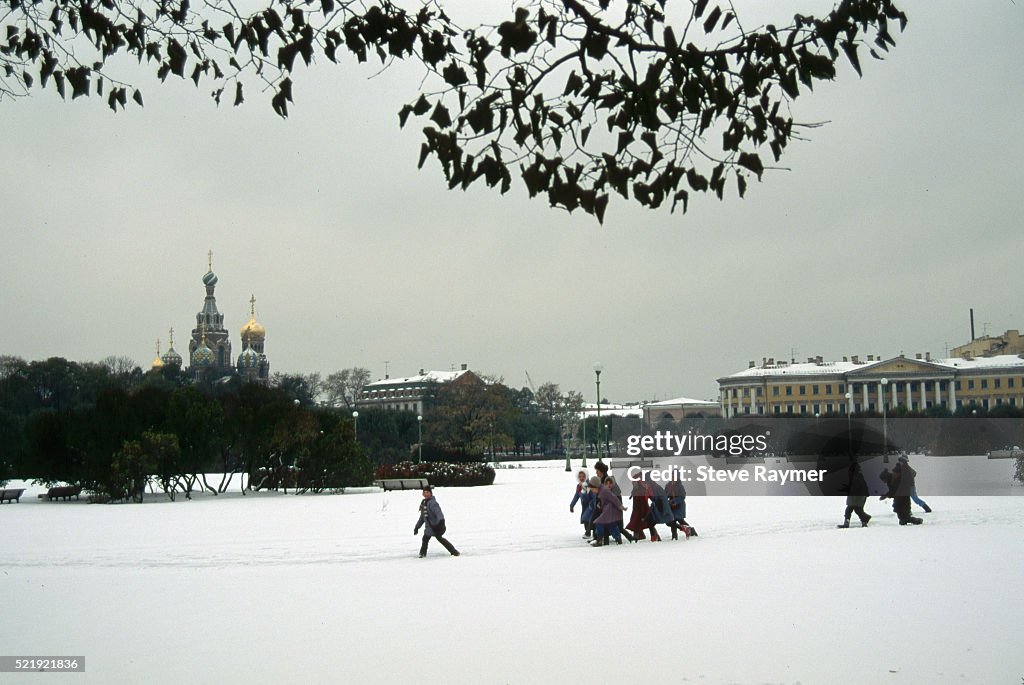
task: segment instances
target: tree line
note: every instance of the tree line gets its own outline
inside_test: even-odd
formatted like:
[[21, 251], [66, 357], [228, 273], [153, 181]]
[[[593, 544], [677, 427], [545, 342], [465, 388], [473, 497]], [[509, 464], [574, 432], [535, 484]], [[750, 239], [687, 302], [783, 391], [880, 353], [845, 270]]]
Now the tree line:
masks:
[[139, 500], [147, 486], [173, 499], [202, 491], [218, 494], [233, 486], [243, 490], [274, 489], [313, 491], [370, 483], [374, 465], [409, 460], [478, 461], [499, 455], [523, 456], [560, 448], [565, 436], [578, 434], [582, 397], [573, 391], [563, 395], [556, 384], [544, 383], [535, 392], [529, 388], [513, 389], [493, 377], [480, 384], [440, 384], [420, 419], [412, 412], [360, 406], [355, 418], [356, 397], [369, 379], [368, 370], [357, 367], [329, 374], [274, 374], [270, 384], [248, 383], [237, 377], [194, 383], [182, 370], [171, 367], [145, 372], [126, 358], [110, 357], [99, 362], [77, 362], [56, 358], [29, 362], [17, 357], [0, 356], [0, 481], [17, 477], [47, 484], [74, 483], [108, 500]]

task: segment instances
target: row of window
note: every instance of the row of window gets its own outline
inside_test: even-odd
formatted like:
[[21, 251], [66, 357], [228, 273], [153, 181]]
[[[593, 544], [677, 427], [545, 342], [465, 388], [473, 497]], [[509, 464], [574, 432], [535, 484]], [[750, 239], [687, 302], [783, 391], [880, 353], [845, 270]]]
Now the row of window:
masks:
[[[794, 395], [794, 388], [797, 395], [801, 396], [832, 395], [834, 386], [838, 395], [846, 394], [846, 383], [837, 384], [819, 384], [792, 386], [771, 385], [771, 393], [773, 397]], [[1011, 389], [1019, 387], [1024, 388], [1024, 378], [1019, 379], [1014, 377], [996, 378], [957, 380], [954, 384], [955, 391], [981, 389], [981, 390], [1004, 388]], [[924, 392], [933, 392], [937, 386], [940, 392], [945, 392], [948, 388], [948, 381], [917, 381], [899, 382], [895, 381], [888, 384], [898, 393], [909, 392], [913, 393], [920, 392], [923, 386]], [[753, 390], [755, 397], [763, 397], [763, 386], [758, 386], [754, 388], [734, 388], [726, 390], [726, 397], [736, 398], [740, 397], [749, 398]], [[879, 384], [875, 382], [850, 384], [850, 391], [855, 395], [863, 392], [866, 387], [868, 393], [877, 393]], [[893, 392], [887, 388], [886, 392]]]
[[[784, 406], [780, 405], [774, 405], [773, 410], [774, 415], [787, 414], [819, 415], [836, 413], [845, 416], [847, 407], [845, 403], [818, 403], [810, 405], [804, 404], [795, 405], [790, 403]], [[1024, 407], [1024, 397], [1018, 402], [1018, 398], [1014, 397], [1007, 398], [996, 398], [992, 402], [987, 397], [978, 401], [957, 399], [956, 404], [957, 408], [976, 406], [982, 407], [986, 410], [994, 406], [1008, 405], [1013, 407], [1020, 406]], [[922, 410], [920, 402], [913, 401], [908, 408], [913, 411]], [[739, 411], [744, 415], [752, 415], [751, 406], [742, 406]], [[867, 403], [866, 410], [874, 412], [878, 410], [875, 402]], [[858, 413], [866, 409], [860, 402], [854, 404], [854, 412]], [[934, 402], [928, 400], [922, 408], [926, 409], [935, 406]], [[757, 414], [764, 415], [764, 405], [757, 405]], [[896, 405], [890, 402], [885, 402], [886, 409], [891, 411]], [[940, 405], [946, 407], [946, 402]]]
[[361, 399], [379, 399], [397, 397], [411, 397], [418, 398], [423, 396], [426, 392], [427, 388], [423, 387], [404, 387], [379, 390], [365, 390], [362, 394]]

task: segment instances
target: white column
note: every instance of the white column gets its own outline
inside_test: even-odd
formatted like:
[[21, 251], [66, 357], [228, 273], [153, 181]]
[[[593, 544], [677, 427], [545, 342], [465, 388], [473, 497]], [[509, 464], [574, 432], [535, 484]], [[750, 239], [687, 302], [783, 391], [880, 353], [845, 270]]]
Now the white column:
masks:
[[923, 411], [927, 408], [927, 404], [925, 385], [925, 381], [921, 379], [920, 384], [920, 410]]
[[854, 411], [854, 397], [852, 392], [849, 393], [849, 398], [847, 401], [847, 413], [851, 415]]
[[877, 385], [878, 393], [878, 411], [882, 412], [882, 407], [886, 400], [885, 398], [883, 385], [879, 382]]
[[896, 382], [892, 382], [891, 396], [891, 400], [892, 408], [895, 410], [898, 405], [898, 399], [897, 386]]
[[948, 381], [949, 385], [949, 411], [952, 412], [956, 411], [955, 381], [951, 379]]
[[863, 399], [862, 410], [867, 411], [869, 407], [869, 401], [868, 382], [862, 383]]
[[940, 381], [935, 379], [934, 383], [935, 383], [934, 387], [935, 403], [936, 406], [942, 406], [943, 403], [941, 395], [940, 386]]
[[750, 388], [749, 391], [750, 394], [749, 399], [750, 414], [752, 415], [756, 414], [755, 396], [756, 392], [756, 388]]

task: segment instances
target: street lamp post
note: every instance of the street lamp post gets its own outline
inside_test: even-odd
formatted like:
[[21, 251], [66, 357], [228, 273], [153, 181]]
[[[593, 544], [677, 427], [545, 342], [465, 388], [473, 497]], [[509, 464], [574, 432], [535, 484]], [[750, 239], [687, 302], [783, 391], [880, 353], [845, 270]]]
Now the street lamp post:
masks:
[[850, 402], [852, 398], [852, 394], [848, 392], [844, 395], [847, 402], [846, 412], [848, 420], [848, 448], [852, 458], [852, 423], [850, 407]]
[[600, 382], [600, 375], [603, 369], [603, 364], [599, 363], [595, 363], [593, 367], [596, 377], [597, 405], [597, 418], [599, 435], [597, 441], [597, 456], [599, 462], [601, 459], [601, 405]]
[[881, 395], [881, 399], [883, 418], [883, 462], [888, 464], [889, 460], [888, 455], [887, 425], [886, 388], [888, 384], [888, 378], [882, 378], [880, 382], [882, 390]]
[[[563, 448], [565, 452], [566, 457], [565, 472], [571, 472], [571, 468], [570, 457], [571, 454], [570, 449], [570, 437], [569, 433], [563, 433]], [[563, 430], [564, 430], [564, 425], [562, 426]]]
[[587, 440], [586, 430], [587, 422], [586, 412], [585, 414], [585, 407], [583, 411], [582, 432], [582, 462], [581, 467], [585, 470], [587, 467], [587, 455], [589, 447]]
[[352, 415], [354, 423], [354, 436], [357, 443], [358, 441], [358, 421], [359, 411], [352, 411]]
[[418, 452], [417, 463], [422, 463], [422, 425], [423, 415], [417, 415], [418, 437], [418, 441], [417, 446]]

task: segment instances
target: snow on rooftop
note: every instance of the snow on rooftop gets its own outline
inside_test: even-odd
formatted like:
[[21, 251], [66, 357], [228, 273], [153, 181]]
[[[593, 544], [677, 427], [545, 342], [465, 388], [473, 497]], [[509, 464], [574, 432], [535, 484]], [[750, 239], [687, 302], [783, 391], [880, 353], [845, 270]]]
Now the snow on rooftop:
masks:
[[960, 357], [937, 360], [936, 363], [961, 369], [1000, 368], [1024, 368], [1024, 359], [1017, 355], [997, 355], [989, 357], [974, 357], [969, 360]]
[[663, 407], [686, 406], [718, 406], [719, 402], [712, 400], [705, 400], [682, 397], [678, 398], [648, 403], [644, 406], [651, 407]]
[[469, 372], [467, 370], [453, 371], [436, 371], [432, 370], [419, 375], [402, 378], [387, 378], [378, 380], [368, 384], [364, 387], [369, 388], [377, 386], [384, 386], [427, 383], [431, 382], [438, 383], [443, 383], [452, 381], [464, 374]]
[[856, 363], [851, 361], [817, 362], [795, 363], [780, 362], [773, 365], [757, 366], [726, 376], [731, 379], [740, 378], [789, 375], [798, 376], [844, 374], [863, 370], [898, 359], [902, 359], [925, 366], [942, 367], [961, 370], [992, 368], [1024, 368], [1024, 359], [1017, 355], [998, 355], [989, 357], [976, 357], [965, 359], [960, 357], [928, 360], [896, 357], [888, 359], [878, 359]]

